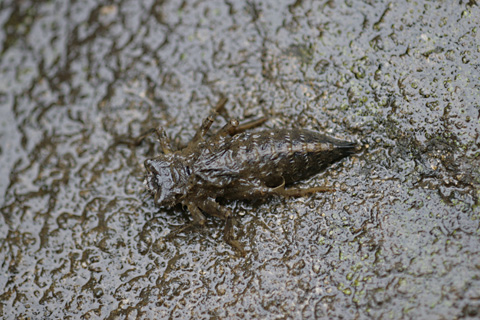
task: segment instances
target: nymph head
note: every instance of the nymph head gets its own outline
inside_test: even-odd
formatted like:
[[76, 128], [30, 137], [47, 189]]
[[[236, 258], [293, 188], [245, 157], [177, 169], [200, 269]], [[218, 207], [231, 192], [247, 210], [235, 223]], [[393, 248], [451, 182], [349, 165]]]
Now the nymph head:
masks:
[[184, 193], [182, 189], [181, 173], [175, 166], [175, 162], [167, 156], [163, 156], [146, 160], [144, 164], [147, 171], [146, 180], [145, 179], [147, 188], [154, 196], [156, 204], [162, 206], [172, 206], [176, 204]]

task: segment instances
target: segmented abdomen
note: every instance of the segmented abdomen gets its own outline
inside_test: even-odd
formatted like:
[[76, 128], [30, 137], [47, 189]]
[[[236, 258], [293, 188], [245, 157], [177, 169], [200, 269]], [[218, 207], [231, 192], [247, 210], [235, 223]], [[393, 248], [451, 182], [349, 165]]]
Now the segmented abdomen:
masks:
[[223, 179], [224, 184], [228, 184], [235, 179], [243, 179], [251, 181], [259, 181], [268, 186], [273, 187], [280, 185], [284, 182], [290, 184], [309, 177], [323, 170], [328, 165], [352, 153], [356, 143], [340, 140], [315, 132], [307, 130], [269, 130], [257, 132], [244, 132], [224, 141], [220, 149], [212, 150], [208, 159], [204, 159], [202, 167], [207, 171], [210, 178], [218, 182]]

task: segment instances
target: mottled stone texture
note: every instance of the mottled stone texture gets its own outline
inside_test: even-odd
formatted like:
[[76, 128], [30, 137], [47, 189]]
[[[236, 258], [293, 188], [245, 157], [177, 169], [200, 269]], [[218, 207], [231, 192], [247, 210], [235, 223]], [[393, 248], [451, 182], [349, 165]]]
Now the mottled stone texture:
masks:
[[[446, 319], [480, 317], [480, 118], [480, 8], [477, 1], [269, 0], [265, 1], [169, 0], [149, 1], [1, 0], [0, 13], [0, 318], [9, 319], [190, 319], [253, 319], [325, 318], [336, 319]], [[266, 128], [306, 128], [361, 143], [364, 150], [305, 182], [302, 186], [331, 185], [337, 192], [294, 199], [275, 198], [261, 202], [232, 201], [224, 203], [235, 215], [235, 231], [248, 253], [242, 258], [222, 240], [223, 221], [208, 217], [207, 227], [168, 239], [166, 235], [191, 219], [181, 206], [166, 210], [155, 207], [143, 184], [144, 160], [159, 153], [161, 148], [153, 136], [137, 148], [113, 145], [118, 136], [136, 136], [153, 127], [163, 126], [173, 145], [184, 146], [221, 95], [229, 97], [224, 116], [213, 127], [218, 130], [227, 117], [250, 120], [267, 115]]]

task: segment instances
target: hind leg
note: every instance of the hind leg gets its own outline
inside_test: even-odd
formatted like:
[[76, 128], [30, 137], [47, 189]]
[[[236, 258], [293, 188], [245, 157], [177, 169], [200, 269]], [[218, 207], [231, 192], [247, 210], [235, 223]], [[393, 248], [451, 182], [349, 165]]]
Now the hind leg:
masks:
[[231, 193], [233, 195], [238, 199], [260, 199], [272, 196], [295, 197], [301, 197], [305, 196], [319, 192], [331, 192], [336, 190], [331, 187], [323, 186], [308, 188], [291, 188], [285, 189], [283, 184], [277, 187], [272, 188], [259, 184], [261, 183], [252, 184], [242, 186], [236, 190], [232, 190]]

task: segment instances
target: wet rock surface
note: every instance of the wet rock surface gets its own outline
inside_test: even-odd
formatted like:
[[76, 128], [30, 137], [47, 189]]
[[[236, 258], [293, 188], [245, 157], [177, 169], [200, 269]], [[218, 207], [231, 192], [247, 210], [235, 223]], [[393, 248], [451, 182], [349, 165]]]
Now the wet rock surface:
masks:
[[[4, 319], [151, 318], [419, 318], [440, 319], [477, 318], [480, 311], [480, 243], [479, 234], [480, 136], [480, 8], [477, 1], [249, 1], [118, 1], [111, 5], [92, 1], [4, 1], [0, 5], [0, 258], [0, 314]], [[157, 209], [145, 189], [143, 160], [161, 152], [154, 136], [137, 148], [113, 144], [117, 137], [136, 136], [153, 127], [163, 126], [174, 145], [184, 146], [222, 93], [230, 99], [225, 113], [213, 126], [219, 128], [228, 116], [244, 119], [269, 116], [264, 128], [306, 128], [361, 142], [363, 150], [302, 184], [335, 186], [336, 192], [295, 199], [274, 199], [257, 203], [237, 201], [225, 203], [236, 215], [235, 232], [248, 252], [243, 258], [222, 240], [223, 222], [209, 217], [207, 228], [166, 239], [167, 234], [190, 220], [183, 208]]]

